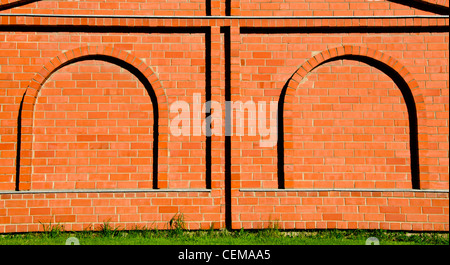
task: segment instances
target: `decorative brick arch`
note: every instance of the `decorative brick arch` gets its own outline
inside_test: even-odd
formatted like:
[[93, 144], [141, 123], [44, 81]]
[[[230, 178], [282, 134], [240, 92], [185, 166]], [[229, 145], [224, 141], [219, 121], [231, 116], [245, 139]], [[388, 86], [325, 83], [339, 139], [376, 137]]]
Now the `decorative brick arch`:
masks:
[[426, 156], [428, 148], [428, 132], [426, 119], [427, 115], [426, 106], [424, 102], [424, 98], [417, 82], [409, 71], [398, 61], [394, 58], [379, 51], [364, 47], [356, 46], [340, 46], [322, 52], [311, 58], [302, 65], [297, 70], [290, 78], [284, 87], [280, 95], [278, 119], [279, 120], [278, 157], [278, 184], [279, 188], [289, 188], [290, 184], [284, 180], [284, 134], [287, 132], [292, 132], [292, 127], [284, 128], [283, 115], [285, 97], [293, 95], [303, 79], [316, 68], [326, 63], [343, 59], [359, 61], [367, 64], [380, 70], [390, 77], [401, 91], [408, 110], [410, 125], [410, 145], [412, 186], [414, 189], [427, 188], [428, 184], [422, 176], [428, 171]]
[[158, 78], [151, 68], [147, 66], [144, 62], [135, 56], [129, 53], [119, 49], [107, 46], [85, 46], [62, 53], [46, 63], [42, 69], [34, 76], [27, 87], [22, 100], [19, 111], [18, 123], [19, 145], [17, 166], [18, 170], [16, 178], [16, 190], [29, 190], [31, 187], [31, 168], [33, 156], [32, 148], [33, 136], [33, 125], [34, 109], [39, 92], [46, 80], [54, 73], [63, 67], [78, 62], [88, 60], [98, 60], [114, 64], [127, 70], [137, 78], [145, 87], [151, 99], [153, 106], [154, 123], [153, 128], [153, 188], [164, 188], [167, 184], [163, 180], [166, 178], [164, 174], [159, 174], [163, 178], [158, 178], [158, 158], [164, 155], [164, 147], [167, 140], [167, 128], [160, 128], [161, 120], [163, 124], [167, 123], [168, 113], [167, 100], [164, 91]]

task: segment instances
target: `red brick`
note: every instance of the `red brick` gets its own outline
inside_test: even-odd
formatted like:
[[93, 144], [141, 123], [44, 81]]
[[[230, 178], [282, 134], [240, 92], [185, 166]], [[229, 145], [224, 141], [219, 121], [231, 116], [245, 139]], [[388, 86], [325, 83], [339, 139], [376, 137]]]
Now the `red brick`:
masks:
[[55, 222], [59, 223], [70, 222], [75, 222], [76, 220], [76, 216], [74, 215], [56, 215], [55, 218]]

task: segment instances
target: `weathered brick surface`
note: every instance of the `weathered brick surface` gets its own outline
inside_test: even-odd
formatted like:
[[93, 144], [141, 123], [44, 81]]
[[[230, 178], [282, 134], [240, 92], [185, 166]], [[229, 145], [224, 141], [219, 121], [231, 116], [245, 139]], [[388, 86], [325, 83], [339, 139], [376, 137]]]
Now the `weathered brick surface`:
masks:
[[[128, 230], [136, 225], [155, 225], [162, 230], [176, 213], [183, 213], [189, 229], [223, 228], [263, 228], [276, 223], [287, 229], [345, 229], [448, 230], [449, 147], [448, 142], [449, 81], [448, 18], [436, 15], [450, 6], [446, 0], [415, 0], [407, 5], [386, 1], [353, 0], [349, 1], [196, 1], [0, 1], [0, 233], [43, 230], [41, 223], [59, 223], [71, 230], [80, 230], [107, 222]], [[245, 115], [242, 133], [235, 115], [232, 137], [225, 136], [225, 102], [227, 98], [234, 102], [281, 102], [282, 120], [278, 144], [270, 147], [261, 146], [258, 124], [252, 129], [253, 118]], [[205, 121], [205, 113], [194, 113], [194, 94], [199, 94], [201, 104], [210, 99], [221, 105], [222, 135], [191, 135], [202, 128], [191, 126], [189, 136], [174, 136], [168, 127], [177, 114], [170, 111], [171, 104], [181, 100], [187, 102], [193, 119]], [[250, 16], [307, 16], [311, 18], [259, 18]], [[246, 18], [224, 17], [228, 13]]]

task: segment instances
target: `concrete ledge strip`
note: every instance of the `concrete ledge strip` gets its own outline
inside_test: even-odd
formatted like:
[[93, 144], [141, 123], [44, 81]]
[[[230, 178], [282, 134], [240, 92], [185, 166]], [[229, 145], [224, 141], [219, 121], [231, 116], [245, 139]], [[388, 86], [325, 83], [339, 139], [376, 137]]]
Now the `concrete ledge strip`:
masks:
[[0, 194], [38, 194], [59, 193], [150, 193], [157, 192], [155, 193], [174, 192], [211, 192], [211, 189], [69, 189], [71, 190], [64, 189], [59, 190], [38, 190], [16, 191], [6, 191], [4, 190], [0, 191]]

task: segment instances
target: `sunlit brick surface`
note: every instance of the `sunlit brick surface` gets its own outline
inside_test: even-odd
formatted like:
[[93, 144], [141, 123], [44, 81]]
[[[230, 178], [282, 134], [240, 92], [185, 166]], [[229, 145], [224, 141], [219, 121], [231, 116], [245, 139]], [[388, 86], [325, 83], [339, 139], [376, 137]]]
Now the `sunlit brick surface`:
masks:
[[[42, 224], [62, 224], [68, 230], [81, 230], [108, 222], [113, 226], [128, 230], [137, 226], [165, 228], [174, 214], [183, 214], [188, 229], [231, 228], [266, 228], [275, 224], [284, 229], [372, 229], [448, 231], [449, 145], [449, 84], [448, 15], [449, 2], [445, 0], [397, 1], [254, 0], [68, 1], [11, 1], [0, 2], [0, 233], [43, 230]], [[259, 118], [250, 115], [251, 107], [275, 102], [280, 120], [275, 145], [263, 146]], [[190, 122], [187, 135], [174, 136], [171, 124], [179, 113], [170, 107], [176, 102], [186, 102]], [[241, 120], [233, 116], [232, 135], [225, 135], [226, 102], [249, 103]], [[213, 109], [215, 134], [210, 137], [205, 136], [205, 103], [209, 99], [222, 109]]]

